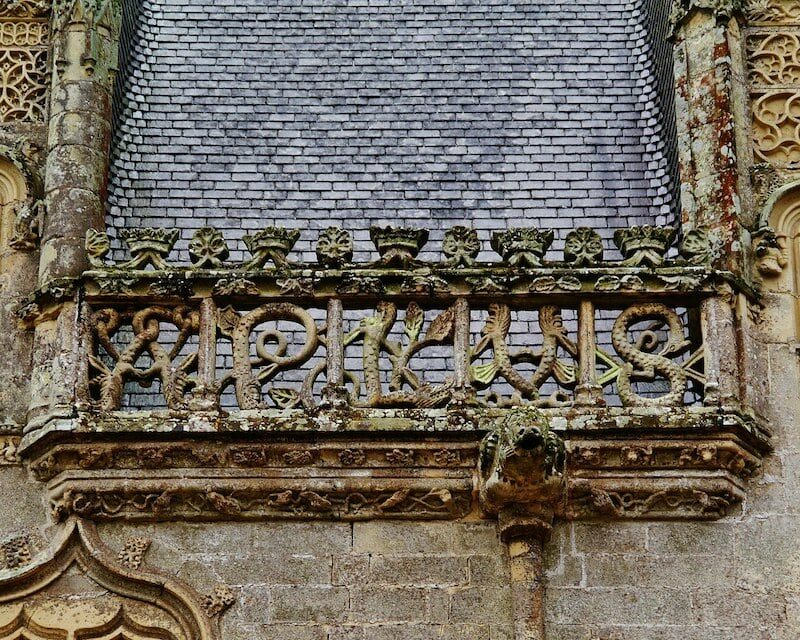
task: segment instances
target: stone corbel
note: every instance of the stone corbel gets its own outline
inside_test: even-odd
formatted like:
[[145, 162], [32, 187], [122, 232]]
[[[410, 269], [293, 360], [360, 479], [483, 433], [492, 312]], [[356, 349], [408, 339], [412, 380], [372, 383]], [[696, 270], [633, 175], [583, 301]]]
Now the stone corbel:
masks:
[[565, 490], [564, 474], [565, 448], [563, 440], [551, 430], [545, 416], [536, 410], [522, 410], [507, 415], [482, 441], [479, 462], [479, 498], [482, 509], [488, 514], [497, 516], [500, 537], [508, 546], [515, 625], [515, 637], [519, 640], [543, 640], [545, 636], [543, 611], [544, 595], [543, 572], [543, 546], [550, 534], [554, 516], [563, 509]]
[[763, 227], [752, 234], [752, 244], [756, 274], [754, 274], [755, 281], [774, 278], [780, 276], [787, 264], [786, 250], [782, 243], [782, 238], [770, 227]]

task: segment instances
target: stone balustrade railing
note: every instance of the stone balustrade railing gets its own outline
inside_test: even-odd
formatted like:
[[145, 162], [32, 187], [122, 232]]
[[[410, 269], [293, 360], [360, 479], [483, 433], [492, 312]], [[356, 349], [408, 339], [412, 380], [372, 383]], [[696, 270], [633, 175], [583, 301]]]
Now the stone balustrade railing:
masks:
[[317, 264], [296, 264], [287, 259], [299, 232], [273, 227], [244, 238], [253, 258], [226, 268], [227, 246], [218, 230], [199, 229], [189, 246], [193, 267], [171, 267], [168, 258], [177, 237], [177, 230], [151, 229], [129, 230], [124, 236], [133, 257], [122, 264], [107, 265], [108, 237], [90, 230], [86, 241], [93, 268], [80, 283], [55, 281], [38, 292], [20, 314], [32, 322], [48, 304], [81, 288], [85, 372], [81, 406], [101, 413], [126, 408], [185, 410], [247, 410], [334, 407], [428, 409], [457, 405], [478, 407], [679, 406], [703, 401], [710, 381], [706, 368], [701, 302], [739, 286], [729, 275], [706, 266], [708, 243], [700, 232], [684, 237], [681, 259], [665, 260], [674, 229], [641, 226], [616, 232], [615, 240], [625, 257], [620, 263], [603, 263], [601, 238], [589, 228], [576, 229], [566, 237], [564, 263], [543, 262], [553, 232], [517, 228], [495, 234], [491, 244], [503, 258], [502, 264], [475, 263], [480, 247], [475, 231], [459, 226], [445, 233], [443, 263], [423, 263], [416, 258], [428, 234], [421, 229], [373, 228], [371, 232], [380, 260], [368, 264], [352, 265], [352, 242], [347, 232], [332, 227], [320, 234]]

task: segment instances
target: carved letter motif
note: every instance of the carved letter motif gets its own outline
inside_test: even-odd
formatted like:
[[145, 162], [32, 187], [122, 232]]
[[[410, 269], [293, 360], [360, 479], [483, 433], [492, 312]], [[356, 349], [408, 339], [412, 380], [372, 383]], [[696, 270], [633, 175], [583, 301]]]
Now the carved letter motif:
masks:
[[[220, 391], [233, 382], [238, 404], [241, 409], [257, 409], [265, 406], [262, 397], [262, 387], [280, 372], [298, 368], [311, 359], [322, 341], [314, 319], [301, 307], [287, 303], [268, 303], [242, 315], [229, 307], [219, 312], [219, 326], [222, 333], [231, 339], [233, 351], [233, 368], [220, 382]], [[308, 407], [313, 406], [312, 391], [314, 381], [325, 370], [324, 360], [308, 373], [299, 394], [287, 396], [292, 391], [272, 389], [270, 395], [278, 406], [287, 407], [295, 406], [301, 402]], [[259, 325], [270, 321], [286, 321], [300, 325], [304, 330], [304, 342], [294, 353], [286, 355], [291, 341], [284, 332], [276, 328], [264, 329], [257, 334], [255, 349], [256, 358], [251, 357], [250, 333]], [[254, 372], [254, 366], [264, 366], [258, 373]], [[274, 351], [267, 350], [270, 343], [275, 345]]]
[[[452, 340], [454, 321], [453, 308], [446, 309], [430, 322], [423, 338], [421, 334], [425, 319], [423, 310], [414, 302], [410, 303], [406, 311], [404, 325], [406, 340], [404, 345], [388, 338], [397, 317], [397, 308], [393, 303], [382, 302], [377, 305], [376, 314], [361, 320], [359, 326], [345, 337], [345, 346], [361, 341], [362, 345], [363, 379], [367, 398], [360, 398], [360, 386], [355, 376], [347, 371], [347, 379], [355, 385], [350, 399], [354, 405], [372, 407], [409, 407], [428, 408], [442, 406], [448, 402], [453, 384], [452, 378], [439, 385], [430, 385], [421, 380], [410, 368], [410, 360], [424, 349], [432, 346], [446, 344]], [[381, 353], [388, 353], [392, 366], [387, 392], [383, 388], [381, 377]]]
[[[167, 406], [173, 410], [183, 407], [186, 395], [194, 384], [189, 375], [196, 367], [197, 352], [193, 352], [182, 359], [176, 366], [172, 364], [191, 335], [197, 334], [199, 326], [199, 312], [183, 306], [170, 309], [163, 307], [150, 307], [134, 313], [128, 323], [132, 328], [134, 335], [127, 346], [120, 351], [115, 343], [114, 337], [125, 323], [125, 315], [111, 308], [103, 309], [93, 314], [90, 320], [97, 341], [114, 363], [109, 367], [100, 356], [89, 354], [89, 363], [96, 373], [90, 382], [100, 409], [106, 411], [119, 409], [122, 403], [123, 389], [126, 381], [136, 381], [148, 387], [154, 379], [159, 379]], [[179, 331], [172, 348], [168, 351], [158, 342], [162, 323], [174, 325]], [[152, 363], [145, 369], [137, 367], [137, 362], [144, 352], [150, 356]]]
[[[659, 406], [677, 406], [683, 404], [683, 398], [686, 386], [687, 375], [682, 366], [670, 359], [682, 354], [689, 347], [689, 342], [685, 338], [683, 326], [679, 316], [672, 310], [660, 303], [645, 303], [632, 306], [621, 313], [615, 322], [611, 334], [613, 346], [625, 362], [619, 370], [617, 382], [619, 396], [624, 406], [648, 405]], [[657, 372], [668, 382], [669, 390], [666, 394], [656, 397], [647, 397], [635, 392], [632, 387], [632, 380], [655, 381]], [[652, 324], [642, 331], [635, 344], [630, 342], [629, 335], [632, 326], [639, 322], [650, 320]], [[667, 334], [661, 349], [655, 353], [662, 340], [656, 331], [663, 326]]]
[[[558, 308], [554, 306], [544, 306], [539, 309], [539, 325], [542, 336], [542, 348], [537, 351], [527, 348], [511, 353], [507, 341], [511, 325], [511, 311], [507, 305], [490, 304], [486, 322], [481, 332], [483, 336], [472, 350], [473, 361], [490, 349], [493, 356], [492, 362], [472, 366], [472, 378], [475, 385], [484, 388], [488, 387], [498, 378], [502, 378], [516, 390], [510, 399], [503, 400], [500, 404], [518, 405], [526, 401], [534, 401], [541, 405], [558, 399], [553, 397], [548, 401], [539, 401], [539, 388], [551, 374], [562, 387], [573, 388], [575, 381], [574, 368], [558, 359], [559, 345], [572, 355], [577, 354], [577, 347], [568, 337]], [[515, 364], [528, 363], [535, 365], [537, 370], [527, 379], [515, 369]]]

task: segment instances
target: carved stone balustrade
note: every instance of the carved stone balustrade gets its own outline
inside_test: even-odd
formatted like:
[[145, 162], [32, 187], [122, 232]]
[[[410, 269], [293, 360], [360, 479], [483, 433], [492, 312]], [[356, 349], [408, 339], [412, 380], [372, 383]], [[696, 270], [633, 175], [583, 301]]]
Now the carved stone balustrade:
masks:
[[[273, 518], [457, 518], [479, 507], [518, 526], [518, 514], [566, 518], [717, 518], [743, 500], [746, 481], [769, 448], [769, 431], [737, 392], [737, 308], [757, 307], [757, 296], [728, 272], [716, 271], [698, 259], [655, 259], [655, 232], [646, 231], [648, 258], [635, 266], [592, 262], [603, 255], [597, 238], [585, 231], [575, 234], [564, 263], [476, 264], [479, 243], [469, 229], [461, 228], [447, 236], [442, 264], [422, 263], [411, 248], [405, 258], [354, 265], [348, 236], [327, 231], [319, 264], [299, 264], [286, 258], [295, 235], [261, 234], [254, 260], [224, 268], [228, 247], [218, 234], [204, 230], [189, 247], [196, 268], [170, 267], [166, 259], [173, 236], [143, 230], [125, 266], [103, 267], [108, 244], [95, 232], [88, 241], [95, 268], [80, 279], [50, 282], [20, 312], [26, 323], [54, 317], [64, 300], [77, 301], [77, 312], [61, 329], [76, 336], [73, 350], [60, 357], [84, 363], [74, 385], [75, 414], [32, 414], [18, 451], [37, 479], [47, 483], [54, 517], [160, 519]], [[502, 444], [542, 442], [547, 473], [495, 472], [478, 447], [488, 431]], [[693, 237], [686, 255], [701, 255], [702, 238]], [[282, 249], [264, 238], [288, 238]], [[508, 491], [503, 477], [524, 485]], [[520, 453], [521, 470], [532, 461]]]

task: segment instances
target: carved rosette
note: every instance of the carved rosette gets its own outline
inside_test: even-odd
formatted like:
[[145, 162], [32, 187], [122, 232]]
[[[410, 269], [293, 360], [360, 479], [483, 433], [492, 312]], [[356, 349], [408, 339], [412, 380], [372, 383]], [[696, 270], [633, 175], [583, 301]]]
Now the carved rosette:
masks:
[[474, 229], [462, 226], [455, 226], [447, 231], [443, 240], [442, 249], [446, 259], [445, 264], [451, 267], [469, 267], [474, 266], [481, 246], [477, 233]]
[[339, 268], [351, 262], [353, 258], [353, 242], [350, 233], [343, 229], [338, 227], [329, 227], [320, 234], [317, 244], [316, 251], [318, 261], [321, 266], [332, 268]]
[[203, 227], [195, 232], [189, 244], [188, 249], [193, 266], [198, 269], [205, 268], [211, 268], [216, 269], [220, 268], [229, 255], [229, 249], [220, 231], [209, 227]]
[[575, 266], [592, 266], [601, 263], [603, 259], [603, 247], [602, 240], [597, 232], [590, 228], [586, 227], [579, 227], [568, 234], [565, 240], [564, 253], [564, 260]]

